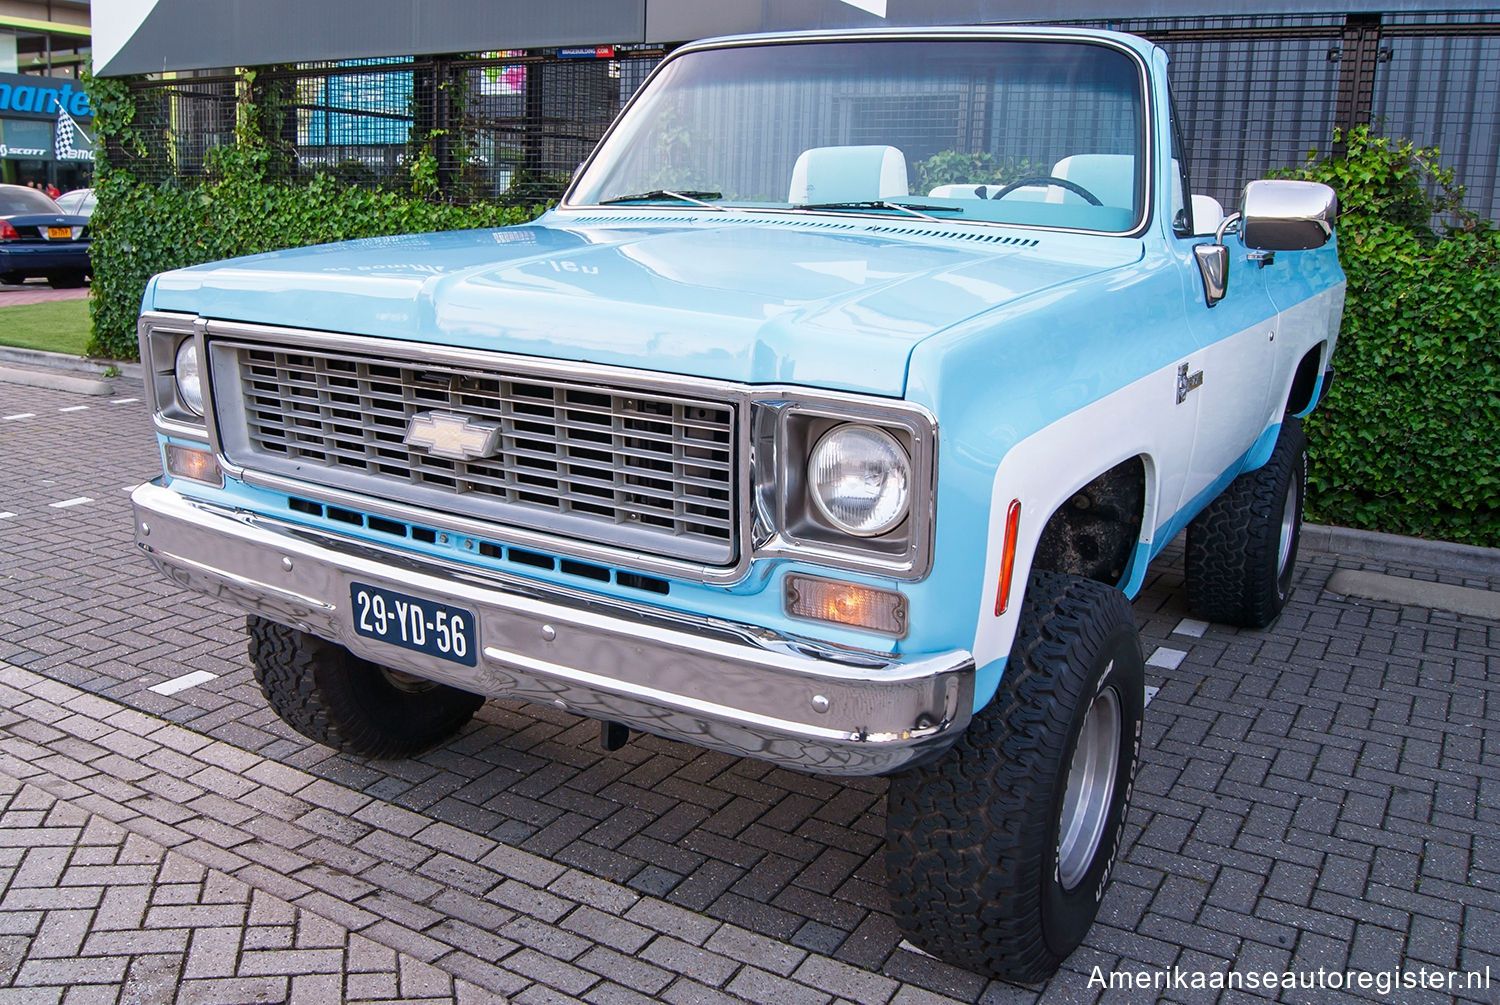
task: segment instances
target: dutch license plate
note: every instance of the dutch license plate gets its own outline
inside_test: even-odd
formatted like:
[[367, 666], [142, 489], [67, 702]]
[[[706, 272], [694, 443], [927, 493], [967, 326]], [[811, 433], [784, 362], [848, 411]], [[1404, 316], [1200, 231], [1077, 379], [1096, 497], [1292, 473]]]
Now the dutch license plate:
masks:
[[354, 630], [360, 635], [471, 667], [476, 665], [475, 618], [469, 610], [353, 581], [351, 585], [351, 606]]
[[71, 227], [64, 227], [48, 226], [48, 235], [49, 239], [71, 239], [72, 235], [72, 231]]

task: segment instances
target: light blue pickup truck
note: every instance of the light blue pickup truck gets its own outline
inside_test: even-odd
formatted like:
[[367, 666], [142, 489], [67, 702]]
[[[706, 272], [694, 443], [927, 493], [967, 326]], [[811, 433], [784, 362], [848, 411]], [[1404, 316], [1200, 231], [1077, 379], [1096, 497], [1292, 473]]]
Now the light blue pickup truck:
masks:
[[1065, 29], [966, 28], [736, 37], [683, 46], [664, 61], [583, 165], [560, 205], [527, 227], [386, 238], [275, 253], [159, 274], [146, 291], [139, 335], [166, 476], [134, 492], [137, 543], [170, 578], [246, 610], [254, 672], [275, 711], [306, 736], [359, 756], [404, 757], [458, 732], [487, 696], [519, 697], [596, 718], [608, 750], [637, 730], [828, 775], [890, 775], [887, 858], [892, 909], [911, 941], [972, 970], [1030, 982], [1052, 973], [1090, 928], [1121, 841], [1143, 724], [1144, 664], [1130, 602], [1154, 557], [1185, 529], [1187, 601], [1202, 617], [1257, 628], [1275, 619], [1291, 590], [1306, 469], [1300, 421], [1324, 391], [1343, 305], [1331, 189], [1307, 182], [1251, 181], [1236, 212], [1193, 192], [1160, 48], [1125, 34]]

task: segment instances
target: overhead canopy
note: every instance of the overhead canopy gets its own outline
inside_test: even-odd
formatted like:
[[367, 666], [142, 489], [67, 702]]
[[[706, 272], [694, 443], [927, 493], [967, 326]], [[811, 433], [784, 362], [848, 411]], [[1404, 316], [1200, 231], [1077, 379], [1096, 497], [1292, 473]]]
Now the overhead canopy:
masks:
[[[677, 42], [717, 34], [809, 28], [1126, 19], [1212, 15], [1310, 14], [1306, 0], [1263, 0], [1256, 2], [1169, 0], [550, 0], [317, 0], [113, 0], [92, 5], [94, 71], [102, 76], [324, 60], [635, 42]], [[1336, 12], [1489, 9], [1494, 0], [1442, 0], [1438, 3], [1409, 0], [1328, 0]]]

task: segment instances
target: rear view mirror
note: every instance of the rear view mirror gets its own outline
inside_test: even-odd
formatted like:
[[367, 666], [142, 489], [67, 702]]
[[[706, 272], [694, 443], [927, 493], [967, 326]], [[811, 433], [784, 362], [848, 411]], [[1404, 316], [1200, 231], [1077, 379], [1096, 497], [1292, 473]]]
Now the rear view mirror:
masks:
[[1330, 187], [1316, 182], [1285, 180], [1259, 180], [1250, 182], [1244, 189], [1241, 205], [1239, 227], [1243, 242], [1249, 248], [1265, 251], [1298, 251], [1321, 247], [1331, 238], [1337, 214], [1337, 196]]

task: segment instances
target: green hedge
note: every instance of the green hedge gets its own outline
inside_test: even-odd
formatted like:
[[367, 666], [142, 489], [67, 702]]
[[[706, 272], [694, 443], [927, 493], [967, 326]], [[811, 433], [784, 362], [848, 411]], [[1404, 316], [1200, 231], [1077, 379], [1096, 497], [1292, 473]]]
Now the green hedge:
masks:
[[1331, 184], [1340, 195], [1339, 254], [1349, 282], [1342, 329], [1334, 360], [1338, 376], [1325, 402], [1309, 417], [1309, 512], [1313, 518], [1327, 523], [1495, 547], [1500, 543], [1500, 359], [1500, 236], [1491, 223], [1459, 209], [1462, 193], [1450, 173], [1435, 168], [1437, 152], [1378, 138], [1361, 128], [1346, 135], [1347, 155], [1310, 164], [1293, 174]]
[[[100, 153], [96, 161], [95, 184], [99, 199], [92, 221], [93, 289], [91, 355], [129, 360], [138, 357], [135, 326], [147, 280], [157, 272], [252, 253], [363, 237], [509, 225], [532, 219], [544, 208], [481, 203], [461, 206], [435, 201], [421, 171], [412, 171], [411, 192], [356, 188], [325, 173], [303, 183], [275, 181], [275, 156], [255, 133], [252, 109], [242, 127], [241, 144], [212, 152], [209, 179], [194, 188], [177, 188], [142, 184], [132, 169], [135, 164], [163, 154], [151, 148], [150, 134], [137, 126], [133, 94], [119, 81], [94, 78], [87, 81], [95, 107]], [[423, 164], [420, 150], [414, 162]]]

